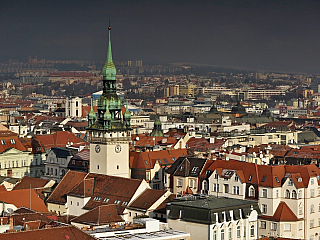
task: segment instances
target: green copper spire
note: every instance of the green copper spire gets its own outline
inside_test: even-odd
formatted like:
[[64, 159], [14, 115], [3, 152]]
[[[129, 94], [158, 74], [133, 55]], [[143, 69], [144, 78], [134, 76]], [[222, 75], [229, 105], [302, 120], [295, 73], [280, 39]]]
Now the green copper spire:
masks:
[[105, 101], [106, 109], [104, 116], [104, 120], [108, 121], [112, 119], [112, 117], [108, 107], [108, 105]]
[[91, 108], [89, 114], [88, 113], [88, 118], [92, 120], [95, 119], [96, 115], [93, 109], [93, 98], [91, 98]]
[[108, 29], [109, 35], [109, 41], [108, 46], [107, 59], [102, 71], [103, 75], [103, 80], [116, 80], [116, 70], [115, 66], [113, 62], [112, 56], [111, 45], [111, 29], [110, 22], [109, 20], [109, 25]]
[[128, 109], [128, 99], [126, 99], [126, 109], [123, 115], [124, 119], [126, 119], [126, 120], [131, 118], [131, 114], [129, 110]]

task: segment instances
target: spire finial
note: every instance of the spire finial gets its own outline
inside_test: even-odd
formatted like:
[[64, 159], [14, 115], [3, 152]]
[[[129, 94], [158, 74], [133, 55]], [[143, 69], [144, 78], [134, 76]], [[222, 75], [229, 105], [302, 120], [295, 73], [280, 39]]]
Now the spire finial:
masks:
[[109, 15], [109, 25], [108, 30], [110, 31], [111, 30], [110, 17]]

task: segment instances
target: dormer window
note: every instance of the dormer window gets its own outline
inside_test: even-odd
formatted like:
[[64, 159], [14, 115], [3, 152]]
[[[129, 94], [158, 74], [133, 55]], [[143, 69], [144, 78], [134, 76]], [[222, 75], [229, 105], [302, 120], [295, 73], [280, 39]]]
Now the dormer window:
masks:
[[261, 182], [265, 182], [266, 178], [266, 176], [263, 176], [262, 180], [261, 181]]
[[290, 177], [289, 179], [288, 186], [292, 186], [293, 185], [293, 181]]
[[108, 203], [110, 199], [108, 198], [104, 198], [103, 202], [106, 203]]
[[98, 196], [94, 197], [94, 201], [101, 201], [102, 199], [102, 197], [96, 197]]
[[277, 177], [275, 177], [275, 180], [278, 182], [276, 183], [280, 183], [279, 178]]
[[250, 175], [248, 180], [251, 181], [253, 176], [254, 175]]
[[7, 145], [6, 144], [5, 140], [1, 140], [1, 144], [3, 145]]
[[192, 173], [196, 173], [199, 167], [193, 167], [193, 168], [191, 172]]

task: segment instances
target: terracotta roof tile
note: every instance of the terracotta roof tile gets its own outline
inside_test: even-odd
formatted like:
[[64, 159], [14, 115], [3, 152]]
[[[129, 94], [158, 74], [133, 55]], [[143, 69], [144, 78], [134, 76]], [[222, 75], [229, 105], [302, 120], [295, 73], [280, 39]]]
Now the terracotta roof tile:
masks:
[[156, 161], [162, 166], [170, 166], [175, 160], [184, 155], [187, 155], [187, 149], [177, 149], [173, 150], [163, 150], [159, 151], [139, 152], [130, 152], [130, 168], [133, 169], [150, 169], [154, 168]]
[[55, 147], [66, 147], [67, 144], [74, 143], [79, 143], [83, 142], [82, 140], [74, 135], [70, 132], [66, 131], [59, 131], [55, 133], [48, 135], [36, 135], [35, 138], [41, 143], [44, 148], [49, 149]]
[[14, 186], [13, 190], [26, 189], [30, 189], [31, 186], [32, 190], [34, 188], [42, 188], [50, 181], [43, 179], [39, 178], [27, 177], [29, 176], [25, 176]]
[[87, 173], [72, 171], [68, 171], [62, 179], [54, 190], [50, 195], [46, 202], [50, 203], [65, 204], [66, 202], [66, 194], [71, 190], [84, 179], [87, 174]]
[[288, 206], [285, 202], [281, 201], [278, 206], [273, 216], [260, 216], [260, 218], [278, 222], [285, 221], [297, 221], [299, 220], [296, 216]]
[[166, 194], [167, 191], [151, 189], [146, 189], [143, 193], [139, 195], [139, 197], [132, 202], [128, 207], [129, 208], [137, 209], [142, 210], [148, 210], [159, 198], [165, 194]]
[[[48, 212], [48, 210], [45, 204], [41, 198], [39, 198], [35, 191], [32, 189], [22, 189], [20, 190], [4, 191], [0, 191], [0, 201], [1, 201], [15, 205], [17, 208], [22, 207], [26, 207], [39, 212]], [[30, 204], [30, 200], [31, 198], [31, 202]]]
[[114, 204], [108, 204], [110, 205], [105, 205], [99, 206], [79, 216], [72, 219], [71, 222], [81, 223], [84, 224], [97, 226], [102, 225], [106, 225], [106, 224], [122, 222], [124, 221], [122, 217], [119, 214], [117, 209], [118, 205]]
[[17, 240], [36, 239], [45, 239], [56, 240], [67, 239], [65, 240], [72, 239], [91, 240], [95, 240], [95, 238], [77, 228], [73, 226], [64, 226], [62, 227], [47, 228], [43, 229], [30, 231], [23, 231], [12, 233], [6, 233], [0, 234], [0, 240], [4, 240], [13, 239]]

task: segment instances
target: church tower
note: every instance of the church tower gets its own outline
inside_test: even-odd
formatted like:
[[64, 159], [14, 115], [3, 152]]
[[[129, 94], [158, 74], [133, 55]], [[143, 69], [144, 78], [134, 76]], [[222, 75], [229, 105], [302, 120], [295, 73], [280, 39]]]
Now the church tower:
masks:
[[87, 129], [88, 139], [90, 143], [90, 173], [96, 173], [130, 178], [129, 158], [129, 141], [131, 141], [131, 134], [130, 121], [131, 115], [127, 108], [122, 116], [121, 107], [121, 101], [116, 92], [116, 69], [112, 59], [111, 42], [111, 26], [108, 27], [109, 37], [107, 59], [102, 71], [103, 77], [103, 92], [98, 101], [98, 111], [96, 114], [93, 110], [92, 103], [91, 101], [91, 109], [89, 115], [88, 114], [89, 125]]

